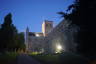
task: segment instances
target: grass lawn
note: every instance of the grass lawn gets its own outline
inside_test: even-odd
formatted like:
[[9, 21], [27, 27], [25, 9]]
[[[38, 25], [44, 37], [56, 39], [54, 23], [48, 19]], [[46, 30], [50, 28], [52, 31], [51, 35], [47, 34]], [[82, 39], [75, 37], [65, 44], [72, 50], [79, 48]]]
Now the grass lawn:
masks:
[[42, 63], [43, 64], [58, 64], [59, 63], [59, 59], [58, 55], [49, 55], [51, 54], [46, 55], [42, 55], [38, 54], [40, 55], [29, 55], [31, 56], [35, 59]]
[[0, 64], [16, 64], [16, 59], [17, 53], [12, 52], [10, 53], [0, 54]]
[[39, 61], [43, 64], [87, 64], [88, 60], [88, 59], [82, 56], [71, 53], [64, 52], [66, 53], [58, 54], [46, 54], [48, 55], [43, 54], [33, 55], [29, 55], [31, 56], [35, 59]]

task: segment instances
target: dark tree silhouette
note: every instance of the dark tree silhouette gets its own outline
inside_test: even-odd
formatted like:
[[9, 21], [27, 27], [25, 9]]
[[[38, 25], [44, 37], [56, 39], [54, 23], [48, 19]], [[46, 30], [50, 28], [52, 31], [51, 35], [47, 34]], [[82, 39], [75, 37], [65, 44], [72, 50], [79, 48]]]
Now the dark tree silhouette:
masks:
[[25, 33], [22, 32], [18, 33], [18, 37], [17, 41], [18, 41], [17, 47], [17, 51], [18, 49], [21, 50], [25, 51], [25, 46], [24, 42], [25, 42], [24, 34]]
[[70, 5], [68, 8], [68, 10], [72, 10], [72, 12], [68, 14], [69, 13], [66, 13], [62, 12], [64, 13], [60, 12], [58, 13], [63, 15], [61, 16], [65, 17], [64, 18], [72, 21], [72, 24], [75, 24], [79, 26], [80, 27], [80, 31], [78, 33], [77, 43], [78, 43], [77, 49], [77, 53], [87, 56], [92, 58], [96, 56], [96, 45], [95, 47], [96, 39], [96, 1], [94, 0], [75, 0], [74, 4]]
[[13, 23], [12, 25], [12, 16], [10, 12], [6, 17], [5, 15], [4, 22], [1, 26], [0, 31], [0, 52], [4, 52], [8, 51], [11, 52], [19, 50], [22, 50], [23, 49], [24, 51], [25, 47], [24, 40], [25, 42], [24, 37], [24, 33], [20, 32], [22, 33], [18, 33], [18, 32], [15, 26], [14, 25]]
[[12, 24], [12, 16], [10, 12], [6, 17], [5, 15], [4, 22], [1, 26], [0, 33], [0, 51], [13, 51], [15, 47], [14, 48], [15, 43], [15, 39], [14, 41], [15, 37], [16, 33], [17, 35], [17, 30], [15, 26]]

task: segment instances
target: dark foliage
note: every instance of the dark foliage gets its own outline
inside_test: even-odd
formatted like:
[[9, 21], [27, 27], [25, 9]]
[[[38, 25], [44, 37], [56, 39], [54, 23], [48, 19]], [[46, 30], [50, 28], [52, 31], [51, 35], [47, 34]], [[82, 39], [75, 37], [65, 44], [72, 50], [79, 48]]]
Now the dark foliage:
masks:
[[20, 33], [18, 33], [18, 40], [17, 38], [18, 43], [17, 47], [20, 51], [21, 50], [25, 51], [25, 43], [24, 45], [25, 40], [24, 37], [24, 33], [22, 32]]
[[66, 13], [67, 14], [63, 13], [63, 16], [64, 18], [72, 21], [72, 24], [75, 24], [80, 27], [80, 31], [78, 33], [77, 43], [78, 43], [77, 49], [77, 53], [79, 53], [89, 57], [93, 57], [92, 58], [96, 56], [96, 45], [95, 47], [96, 39], [96, 0], [75, 0], [74, 4], [73, 4], [69, 6], [67, 12], [68, 10], [72, 10], [72, 12], [70, 14]]
[[12, 23], [12, 18], [11, 20], [12, 16], [10, 12], [6, 17], [5, 15], [4, 22], [1, 26], [0, 35], [0, 51], [5, 51], [9, 50], [12, 51], [14, 47], [13, 46], [14, 42], [14, 38], [17, 32], [16, 28]]
[[[12, 25], [12, 16], [10, 12], [6, 17], [5, 15], [4, 22], [1, 26], [0, 31], [0, 52], [12, 51], [10, 52], [18, 50], [18, 49], [23, 47], [21, 46], [24, 45], [24, 36], [22, 34], [18, 34], [16, 27], [15, 27], [13, 23]], [[22, 45], [20, 44], [23, 43]]]

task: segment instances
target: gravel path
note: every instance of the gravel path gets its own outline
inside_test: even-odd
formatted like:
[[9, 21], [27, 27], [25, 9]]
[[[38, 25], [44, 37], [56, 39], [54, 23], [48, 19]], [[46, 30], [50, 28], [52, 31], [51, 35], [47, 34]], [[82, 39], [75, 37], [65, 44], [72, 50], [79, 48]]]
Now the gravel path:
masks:
[[39, 62], [35, 60], [31, 57], [25, 54], [22, 54], [18, 56], [17, 59], [17, 64], [41, 64]]

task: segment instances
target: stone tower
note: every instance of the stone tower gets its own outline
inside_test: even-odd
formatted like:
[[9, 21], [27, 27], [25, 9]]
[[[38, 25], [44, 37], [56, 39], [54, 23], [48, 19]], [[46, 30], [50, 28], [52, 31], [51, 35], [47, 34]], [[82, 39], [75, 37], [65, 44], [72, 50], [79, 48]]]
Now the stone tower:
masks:
[[53, 21], [51, 21], [45, 20], [42, 25], [42, 31], [44, 36], [47, 36], [48, 33], [51, 32], [51, 31], [53, 27]]
[[28, 40], [29, 32], [29, 28], [27, 26], [26, 31], [26, 32], [25, 36], [26, 34], [25, 39], [26, 50], [28, 50]]
[[0, 27], [1, 29], [1, 25], [0, 23]]

